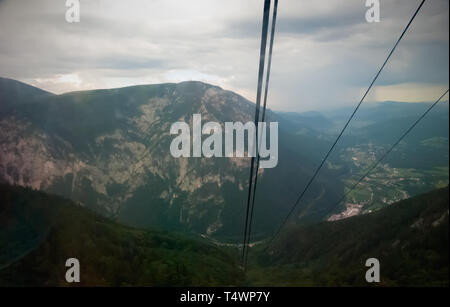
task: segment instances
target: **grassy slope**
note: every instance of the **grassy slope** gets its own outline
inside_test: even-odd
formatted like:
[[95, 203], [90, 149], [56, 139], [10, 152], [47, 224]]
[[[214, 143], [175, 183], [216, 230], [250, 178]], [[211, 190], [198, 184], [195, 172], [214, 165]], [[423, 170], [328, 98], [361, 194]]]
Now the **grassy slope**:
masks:
[[4, 267], [8, 259], [20, 259], [0, 270], [0, 285], [30, 285], [61, 286], [67, 285], [64, 278], [66, 270], [65, 263], [67, 258], [74, 257], [80, 259], [81, 271], [81, 285], [111, 285], [126, 286], [131, 285], [160, 286], [167, 285], [171, 286], [192, 285], [198, 286], [237, 285], [241, 280], [241, 273], [233, 257], [217, 247], [192, 239], [172, 234], [145, 231], [126, 227], [99, 216], [62, 198], [23, 188], [0, 185], [0, 259]]
[[284, 232], [274, 243], [267, 253], [256, 250], [250, 253], [254, 255], [251, 261], [248, 275], [249, 283], [256, 285], [292, 286], [296, 285], [320, 285], [324, 286], [345, 285], [356, 285], [367, 286], [364, 276], [367, 269], [365, 265], [366, 259], [373, 257], [380, 259], [381, 269], [381, 286], [449, 285], [449, 246], [448, 187], [396, 203], [374, 213], [334, 222], [325, 222], [308, 226], [294, 227]]

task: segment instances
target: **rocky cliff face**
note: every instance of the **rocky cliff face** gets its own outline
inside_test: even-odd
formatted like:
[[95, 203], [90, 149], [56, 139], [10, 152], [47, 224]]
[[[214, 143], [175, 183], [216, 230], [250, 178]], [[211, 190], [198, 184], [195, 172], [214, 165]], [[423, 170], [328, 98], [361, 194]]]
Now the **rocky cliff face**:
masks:
[[[16, 95], [0, 93], [0, 177], [2, 181], [43, 190], [68, 197], [81, 204], [134, 225], [160, 227], [166, 229], [188, 230], [208, 235], [224, 235], [230, 237], [240, 235], [247, 189], [249, 158], [174, 158], [170, 153], [170, 143], [174, 136], [170, 134], [170, 125], [177, 121], [184, 121], [192, 124], [192, 114], [201, 113], [203, 122], [252, 121], [255, 106], [237, 94], [201, 82], [184, 82], [177, 84], [165, 84], [71, 93], [61, 95], [37, 94], [22, 95], [19, 103]], [[261, 197], [261, 214], [271, 216], [275, 211], [281, 218], [280, 205], [273, 200], [288, 195], [287, 190], [280, 189]], [[280, 178], [266, 180], [262, 171], [262, 194], [265, 194], [264, 184], [276, 188]], [[282, 162], [272, 176], [285, 175]], [[20, 93], [22, 87], [14, 83]], [[11, 84], [1, 86], [11, 88]]]

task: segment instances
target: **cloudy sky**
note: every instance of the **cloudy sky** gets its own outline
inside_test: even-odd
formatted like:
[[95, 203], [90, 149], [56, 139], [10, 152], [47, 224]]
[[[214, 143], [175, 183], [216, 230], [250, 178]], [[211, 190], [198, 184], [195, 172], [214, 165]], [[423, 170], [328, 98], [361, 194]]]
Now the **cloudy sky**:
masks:
[[[259, 0], [81, 0], [81, 19], [79, 23], [67, 23], [65, 0], [0, 0], [0, 76], [16, 79], [56, 93], [88, 89], [120, 87], [129, 85], [200, 80], [235, 91], [254, 102], [255, 97], [263, 1]], [[327, 109], [356, 104], [419, 4], [420, 0], [381, 0], [381, 22], [368, 24], [365, 19], [365, 0], [280, 0], [278, 14], [268, 106], [274, 110], [299, 111]], [[392, 100], [409, 102], [434, 101], [449, 85], [449, 0], [427, 0], [378, 81], [368, 101]]]

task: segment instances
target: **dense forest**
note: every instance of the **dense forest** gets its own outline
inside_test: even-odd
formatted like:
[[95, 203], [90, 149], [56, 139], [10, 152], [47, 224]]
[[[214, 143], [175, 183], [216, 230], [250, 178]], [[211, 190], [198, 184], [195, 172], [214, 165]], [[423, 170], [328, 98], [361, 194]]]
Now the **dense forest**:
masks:
[[233, 256], [209, 243], [201, 242], [197, 239], [171, 233], [140, 230], [124, 226], [100, 216], [68, 200], [29, 189], [15, 186], [0, 185], [0, 279], [0, 285], [28, 285], [56, 286], [69, 285], [65, 280], [65, 260], [74, 257], [80, 261], [81, 281], [78, 285], [85, 286], [95, 285], [106, 286], [191, 286], [228, 286], [241, 284], [243, 276]]
[[398, 202], [375, 212], [332, 222], [324, 222], [311, 225], [292, 226], [280, 235], [271, 246], [259, 246], [250, 251], [252, 256], [248, 276], [251, 284], [258, 285], [293, 286], [347, 286], [351, 285], [368, 286], [364, 276], [367, 269], [364, 264], [368, 258], [377, 258], [380, 262], [381, 279], [379, 286], [449, 286], [449, 226], [448, 187], [428, 193]]
[[74, 257], [79, 259], [81, 268], [81, 282], [77, 285], [124, 286], [140, 285], [149, 286], [331, 286], [370, 285], [365, 280], [365, 261], [369, 258], [378, 258], [381, 265], [381, 286], [448, 286], [449, 245], [448, 220], [448, 187], [405, 200], [374, 212], [337, 221], [295, 226], [291, 225], [269, 246], [263, 243], [251, 248], [248, 269], [245, 275], [239, 265], [238, 248], [220, 247], [201, 237], [131, 228], [100, 216], [64, 198], [17, 186], [0, 185], [0, 285], [16, 285], [65, 286], [66, 259]]

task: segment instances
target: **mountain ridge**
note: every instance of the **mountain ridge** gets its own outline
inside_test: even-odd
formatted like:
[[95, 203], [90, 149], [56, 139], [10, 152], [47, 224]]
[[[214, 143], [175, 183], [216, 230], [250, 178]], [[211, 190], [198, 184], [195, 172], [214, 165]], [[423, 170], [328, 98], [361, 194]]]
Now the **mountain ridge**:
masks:
[[[202, 114], [202, 122], [253, 121], [255, 105], [238, 94], [198, 81], [187, 82], [137, 86], [66, 93], [61, 95], [41, 96], [16, 104], [5, 113], [0, 108], [0, 181], [28, 186], [64, 196], [104, 214], [134, 226], [153, 227], [197, 233], [228, 241], [239, 241], [248, 185], [249, 158], [215, 159], [204, 158], [178, 159], [172, 158], [169, 152], [171, 123], [181, 120], [190, 123], [193, 113]], [[302, 187], [306, 184], [335, 138], [332, 127], [340, 127], [339, 116], [331, 119], [315, 111], [306, 115], [268, 111], [268, 120], [279, 121], [279, 163], [275, 169], [261, 169], [255, 214], [254, 240], [259, 240], [267, 236], [283, 220]], [[433, 118], [423, 131], [391, 154], [388, 166], [382, 166], [394, 177], [400, 178], [391, 184], [393, 191], [386, 191], [384, 195], [369, 185], [355, 198], [353, 194], [345, 201], [363, 206], [375, 196], [375, 204], [365, 210], [387, 205], [393, 201], [427, 191], [449, 180], [443, 173], [448, 152], [448, 133], [439, 130], [448, 122], [448, 111], [442, 114], [429, 113]], [[296, 222], [311, 222], [326, 219], [334, 208], [333, 200], [343, 195], [345, 185], [351, 184], [350, 178], [383, 151], [391, 140], [383, 135], [384, 123], [379, 132], [368, 130], [373, 120], [384, 120], [386, 109], [377, 109], [376, 117], [367, 119], [369, 113], [363, 112], [337, 146], [304, 199], [303, 203], [293, 215]], [[395, 129], [401, 131], [411, 118], [400, 121], [396, 114], [417, 114], [419, 105], [398, 105], [399, 111], [392, 114], [390, 133]], [[397, 173], [410, 174], [417, 165], [421, 167], [417, 184], [406, 184]], [[421, 163], [423, 154], [433, 156], [427, 165]], [[414, 152], [405, 157], [412, 147]], [[346, 210], [345, 203], [339, 210]], [[374, 173], [374, 180], [380, 181]]]
[[[169, 133], [171, 123], [181, 120], [190, 123], [193, 114], [201, 113], [203, 122], [253, 121], [255, 105], [239, 95], [205, 83], [190, 82], [136, 86], [117, 89], [76, 92], [52, 96], [15, 107], [10, 114], [0, 116], [1, 136], [5, 141], [0, 153], [0, 178], [11, 184], [18, 183], [65, 196], [108, 215], [116, 216], [122, 221], [139, 226], [167, 227], [192, 231], [209, 235], [222, 232], [226, 236], [240, 236], [241, 218], [245, 201], [249, 158], [212, 158], [174, 159], [169, 152], [171, 137]], [[309, 161], [317, 158], [313, 155], [306, 156], [292, 145], [291, 136], [286, 129], [280, 135], [280, 162], [277, 169], [261, 171], [261, 186], [276, 186], [287, 193], [272, 195], [263, 187], [259, 215], [261, 223], [254, 228], [257, 233], [265, 232], [266, 226], [273, 227], [272, 212], [280, 219], [287, 208], [279, 209], [293, 196], [282, 183], [296, 176], [295, 172], [312, 173]], [[289, 161], [300, 158], [304, 163], [293, 169]], [[267, 114], [268, 121], [276, 115], [268, 109]], [[314, 193], [319, 193], [322, 188], [318, 187]], [[270, 178], [287, 178], [281, 181]]]

